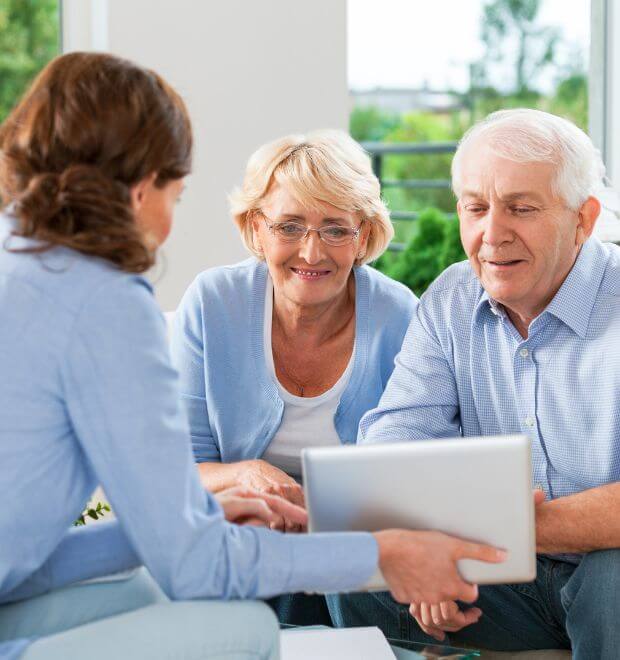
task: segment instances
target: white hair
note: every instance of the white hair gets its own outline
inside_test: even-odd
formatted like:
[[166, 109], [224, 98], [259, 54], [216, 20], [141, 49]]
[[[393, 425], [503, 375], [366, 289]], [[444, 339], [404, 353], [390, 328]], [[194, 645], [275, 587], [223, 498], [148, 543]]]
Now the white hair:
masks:
[[556, 165], [556, 173], [553, 185], [555, 194], [574, 210], [578, 209], [588, 197], [595, 196], [604, 189], [605, 168], [600, 153], [586, 134], [570, 121], [555, 115], [538, 110], [520, 108], [494, 112], [470, 128], [464, 135], [459, 144], [452, 163], [452, 186], [456, 196], [460, 197], [462, 161], [467, 150], [473, 144], [481, 141], [498, 156], [517, 162], [547, 162]]

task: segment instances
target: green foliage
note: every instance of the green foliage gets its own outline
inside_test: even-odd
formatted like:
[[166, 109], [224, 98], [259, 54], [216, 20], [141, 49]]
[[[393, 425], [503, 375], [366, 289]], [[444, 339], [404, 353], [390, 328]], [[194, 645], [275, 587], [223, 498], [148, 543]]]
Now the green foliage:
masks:
[[0, 0], [0, 122], [4, 120], [38, 72], [59, 52], [59, 17], [58, 0]]
[[386, 137], [400, 122], [400, 118], [398, 114], [384, 112], [375, 107], [355, 107], [351, 113], [349, 123], [349, 130], [352, 137], [356, 140], [361, 142], [368, 141], [384, 141]]
[[415, 224], [415, 232], [401, 253], [387, 253], [375, 262], [375, 267], [394, 279], [406, 285], [417, 295], [421, 295], [441, 272], [451, 264], [466, 258], [460, 242], [458, 222], [454, 216], [449, 216], [434, 208], [428, 208], [421, 212]]
[[492, 0], [484, 5], [481, 26], [481, 38], [486, 47], [485, 57], [479, 62], [481, 78], [488, 83], [488, 65], [494, 61], [511, 62], [514, 70], [513, 90], [517, 95], [531, 89], [536, 79], [545, 68], [553, 63], [559, 35], [558, 29], [550, 26], [541, 26], [537, 22], [542, 0]]
[[106, 503], [98, 502], [94, 508], [86, 508], [74, 523], [74, 526], [81, 526], [86, 524], [86, 517], [89, 517], [94, 520], [97, 520], [104, 517], [106, 512], [110, 512], [111, 510], [110, 506]]

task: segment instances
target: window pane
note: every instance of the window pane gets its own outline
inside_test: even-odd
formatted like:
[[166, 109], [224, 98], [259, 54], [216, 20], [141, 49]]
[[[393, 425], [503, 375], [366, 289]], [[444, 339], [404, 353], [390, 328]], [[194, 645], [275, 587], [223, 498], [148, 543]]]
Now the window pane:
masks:
[[59, 0], [0, 0], [0, 121], [4, 120], [38, 72], [42, 69], [47, 62], [59, 53], [60, 45]]
[[[383, 0], [379, 5], [373, 0], [348, 0], [348, 72], [351, 100], [350, 131], [374, 156], [374, 165], [382, 180], [383, 194], [389, 205], [396, 230], [396, 248], [417, 237], [419, 251], [423, 247], [436, 264], [439, 253], [444, 254], [440, 266], [428, 267], [428, 278], [417, 287], [418, 292], [451, 261], [463, 258], [454, 223], [448, 225], [449, 238], [440, 239], [442, 223], [455, 213], [455, 200], [449, 187], [450, 165], [455, 144], [473, 122], [500, 108], [519, 107], [539, 108], [569, 118], [587, 131], [588, 121], [588, 62], [590, 35], [590, 0], [471, 0], [462, 3], [451, 0]], [[401, 153], [389, 153], [386, 144], [400, 143]], [[415, 268], [425, 270], [425, 264], [416, 263]], [[422, 213], [424, 217], [421, 226], [416, 218]], [[428, 247], [435, 240], [435, 252]]]

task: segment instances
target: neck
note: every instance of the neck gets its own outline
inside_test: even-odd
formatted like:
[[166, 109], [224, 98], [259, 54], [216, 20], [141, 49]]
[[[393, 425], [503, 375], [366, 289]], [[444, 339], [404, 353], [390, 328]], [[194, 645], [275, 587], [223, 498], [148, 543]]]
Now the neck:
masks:
[[273, 317], [284, 337], [296, 342], [301, 341], [316, 345], [320, 344], [337, 334], [348, 325], [355, 310], [355, 280], [352, 272], [348, 281], [342, 292], [333, 299], [326, 302], [314, 305], [301, 305], [287, 299], [274, 289]]

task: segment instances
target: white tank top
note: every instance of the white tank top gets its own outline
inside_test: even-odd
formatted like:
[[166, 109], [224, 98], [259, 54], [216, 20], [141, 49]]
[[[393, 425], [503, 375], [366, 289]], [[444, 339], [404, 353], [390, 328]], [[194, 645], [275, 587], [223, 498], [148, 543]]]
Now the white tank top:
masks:
[[297, 477], [301, 475], [301, 448], [308, 447], [340, 445], [340, 440], [334, 424], [334, 417], [342, 395], [349, 381], [354, 362], [355, 346], [348, 364], [340, 379], [327, 391], [317, 397], [299, 397], [291, 394], [281, 385], [276, 376], [272, 348], [273, 283], [268, 276], [267, 281], [264, 311], [264, 352], [268, 371], [277, 387], [280, 396], [284, 403], [283, 417], [280, 426], [262, 458], [292, 476]]

